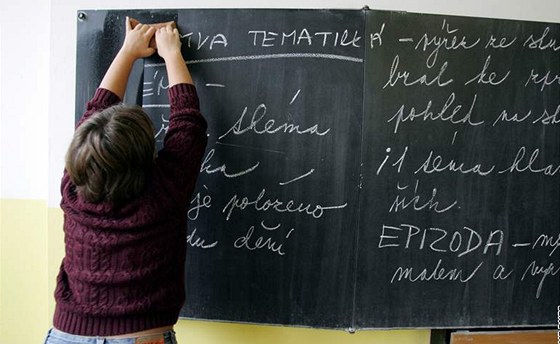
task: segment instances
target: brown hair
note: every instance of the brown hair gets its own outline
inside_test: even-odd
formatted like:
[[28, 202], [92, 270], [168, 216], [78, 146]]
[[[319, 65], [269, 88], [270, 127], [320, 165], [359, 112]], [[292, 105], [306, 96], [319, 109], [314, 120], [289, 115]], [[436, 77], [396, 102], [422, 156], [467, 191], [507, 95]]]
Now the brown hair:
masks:
[[80, 125], [75, 132], [66, 156], [66, 169], [72, 181], [77, 187], [78, 192], [85, 200], [95, 203], [102, 201], [108, 201], [118, 204], [137, 196], [142, 192], [154, 161], [155, 151], [154, 129], [150, 119], [140, 107], [119, 104], [94, 114]]

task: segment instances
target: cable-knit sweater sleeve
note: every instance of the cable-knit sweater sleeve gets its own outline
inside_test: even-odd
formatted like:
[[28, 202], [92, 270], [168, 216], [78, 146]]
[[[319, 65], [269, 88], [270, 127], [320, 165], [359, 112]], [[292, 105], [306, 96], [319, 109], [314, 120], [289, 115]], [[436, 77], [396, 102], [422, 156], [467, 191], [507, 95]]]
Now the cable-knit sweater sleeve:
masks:
[[178, 207], [185, 209], [193, 192], [200, 169], [201, 163], [207, 142], [207, 137], [206, 133], [207, 125], [206, 121], [200, 112], [198, 97], [194, 85], [188, 84], [176, 84], [169, 89], [170, 112], [169, 127], [165, 137], [163, 147], [156, 160], [156, 174], [165, 192], [171, 197]]

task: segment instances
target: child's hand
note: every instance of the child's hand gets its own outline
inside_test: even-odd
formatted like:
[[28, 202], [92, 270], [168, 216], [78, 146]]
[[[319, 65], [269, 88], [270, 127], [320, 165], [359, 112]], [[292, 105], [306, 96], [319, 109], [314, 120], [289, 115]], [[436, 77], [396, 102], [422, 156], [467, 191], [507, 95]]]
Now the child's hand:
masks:
[[153, 27], [139, 23], [133, 28], [129, 17], [126, 17], [126, 33], [125, 40], [121, 49], [122, 52], [134, 59], [143, 58], [152, 55], [155, 51], [155, 49], [150, 47], [150, 41], [156, 31]]
[[158, 49], [158, 54], [167, 61], [170, 58], [181, 56], [181, 43], [178, 30], [176, 28], [174, 29], [170, 26], [164, 26], [157, 30], [155, 35], [156, 37], [156, 42]]

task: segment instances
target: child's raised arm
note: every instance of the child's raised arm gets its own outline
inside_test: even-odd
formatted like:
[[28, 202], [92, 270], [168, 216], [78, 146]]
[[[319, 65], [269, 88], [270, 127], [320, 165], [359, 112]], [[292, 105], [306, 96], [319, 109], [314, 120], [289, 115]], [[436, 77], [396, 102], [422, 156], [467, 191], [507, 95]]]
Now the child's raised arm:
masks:
[[123, 45], [107, 71], [99, 86], [114, 93], [122, 99], [124, 95], [129, 76], [134, 62], [139, 58], [147, 57], [151, 55], [155, 52], [154, 48], [149, 47], [150, 41], [156, 30], [149, 25], [139, 24], [132, 28], [130, 18], [126, 17], [126, 35]]
[[195, 186], [207, 142], [207, 137], [206, 133], [207, 125], [206, 121], [200, 113], [198, 96], [189, 71], [181, 53], [181, 44], [178, 30], [167, 26], [159, 29], [156, 33], [157, 52], [165, 61], [169, 85], [168, 93], [170, 106], [169, 126], [165, 136], [163, 147], [159, 152], [156, 162], [156, 169], [154, 174], [159, 182], [160, 188], [166, 191], [167, 196], [173, 200], [178, 209], [186, 209]]
[[178, 29], [174, 29], [170, 26], [165, 26], [157, 30], [156, 35], [156, 40], [158, 49], [158, 53], [165, 61], [168, 77], [170, 87], [182, 83], [193, 84], [192, 78], [183, 58], [181, 52], [181, 44]]

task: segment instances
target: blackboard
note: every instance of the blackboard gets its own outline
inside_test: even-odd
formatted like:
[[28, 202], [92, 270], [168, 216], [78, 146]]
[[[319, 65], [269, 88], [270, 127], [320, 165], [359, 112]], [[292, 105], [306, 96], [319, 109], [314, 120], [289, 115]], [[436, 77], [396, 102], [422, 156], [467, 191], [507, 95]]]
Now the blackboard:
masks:
[[[76, 118], [124, 40], [123, 24], [126, 14], [145, 22], [176, 20], [182, 36], [183, 53], [198, 88], [202, 111], [209, 123], [209, 144], [190, 209], [184, 215], [190, 219], [186, 271], [187, 301], [180, 315], [187, 318], [342, 329], [542, 326], [556, 324], [556, 305], [560, 303], [558, 247], [560, 240], [560, 28], [557, 24], [363, 10], [85, 10], [78, 13]], [[164, 136], [168, 113], [167, 80], [162, 59], [152, 57], [136, 63], [124, 101], [140, 103], [155, 122], [157, 142]]]
[[455, 327], [554, 324], [554, 308], [560, 297], [559, 285], [560, 191], [560, 46], [559, 25], [488, 19], [395, 13], [373, 11], [366, 18], [369, 33], [382, 31], [383, 41], [377, 40], [367, 49], [363, 153], [363, 186], [359, 204], [371, 206], [360, 214], [357, 291], [355, 317], [356, 327], [405, 327], [409, 325], [428, 327], [433, 325]]

